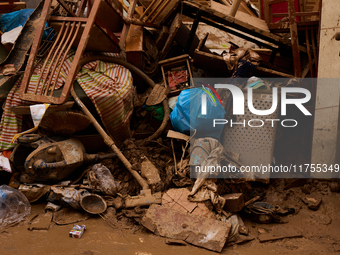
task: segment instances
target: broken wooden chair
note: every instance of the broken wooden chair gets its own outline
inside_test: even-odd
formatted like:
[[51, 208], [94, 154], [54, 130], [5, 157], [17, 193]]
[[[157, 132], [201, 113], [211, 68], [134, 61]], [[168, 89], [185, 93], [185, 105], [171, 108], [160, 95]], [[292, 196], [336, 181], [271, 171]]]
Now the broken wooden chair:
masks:
[[[120, 52], [119, 40], [115, 34], [121, 31], [124, 22], [118, 13], [116, 8], [112, 2], [108, 0], [82, 0], [78, 2], [78, 8], [74, 10], [62, 0], [57, 0], [60, 5], [66, 12], [68, 16], [53, 16], [49, 17], [51, 13], [52, 0], [46, 0], [41, 15], [36, 35], [34, 39], [20, 89], [20, 99], [25, 100], [43, 103], [62, 104], [66, 101], [72, 85], [80, 68], [78, 63], [82, 57], [85, 50], [105, 52]], [[41, 40], [45, 25], [48, 20], [51, 26], [57, 31], [56, 39], [49, 52], [42, 66], [40, 74], [34, 87], [29, 85], [34, 70], [34, 66], [40, 46]], [[57, 83], [61, 70], [61, 68], [72, 46], [76, 49], [74, 57], [63, 86], [60, 96], [55, 93]]]

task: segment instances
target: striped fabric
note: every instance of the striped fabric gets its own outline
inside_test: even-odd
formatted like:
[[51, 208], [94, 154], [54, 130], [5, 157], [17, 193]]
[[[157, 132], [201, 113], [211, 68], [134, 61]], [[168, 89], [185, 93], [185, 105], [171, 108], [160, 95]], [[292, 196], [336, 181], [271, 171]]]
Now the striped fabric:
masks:
[[[129, 70], [119, 65], [109, 63], [105, 63], [101, 61], [95, 61], [85, 65], [77, 76], [77, 81], [94, 104], [108, 132], [118, 143], [122, 142], [127, 138], [131, 137], [130, 130], [130, 121], [133, 109], [133, 87], [132, 76]], [[0, 127], [0, 150], [8, 150], [13, 148], [16, 144], [11, 142], [14, 135], [21, 132], [22, 122], [22, 116], [16, 116], [9, 108], [13, 106], [28, 105], [32, 103], [24, 101], [19, 98], [19, 91], [22, 79], [20, 77], [11, 90], [6, 100], [5, 107], [1, 120]], [[56, 89], [58, 89], [63, 85], [71, 66], [74, 55], [74, 51], [70, 51], [65, 62], [61, 68], [61, 71], [56, 84]], [[42, 68], [42, 62], [35, 69], [29, 84], [28, 93], [33, 93], [37, 81]], [[91, 55], [91, 53], [85, 53], [84, 57]], [[55, 74], [52, 81], [55, 82]], [[115, 53], [113, 56], [117, 56]]]
[[133, 110], [133, 93], [132, 76], [130, 72], [127, 68], [116, 64], [99, 61], [95, 61], [85, 65], [78, 74], [77, 79], [78, 82], [86, 94], [91, 100], [96, 107], [97, 110], [107, 131], [115, 140], [119, 144], [131, 136], [130, 129], [130, 121]]

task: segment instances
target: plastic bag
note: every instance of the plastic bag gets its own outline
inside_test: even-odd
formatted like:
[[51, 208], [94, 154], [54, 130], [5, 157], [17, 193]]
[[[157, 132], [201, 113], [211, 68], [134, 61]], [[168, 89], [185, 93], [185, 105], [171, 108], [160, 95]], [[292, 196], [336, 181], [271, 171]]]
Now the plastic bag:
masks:
[[[26, 22], [34, 10], [35, 9], [21, 9], [23, 10], [15, 11], [10, 13], [6, 13], [0, 16], [0, 31], [4, 33], [10, 31], [15, 28], [20, 26], [24, 26]], [[43, 39], [47, 39], [48, 35], [51, 33], [52, 29], [51, 27], [50, 29], [47, 23], [45, 25], [45, 29], [43, 35]]]
[[[193, 89], [184, 90], [180, 93], [175, 107], [170, 115], [170, 118], [172, 125], [176, 131], [188, 134], [195, 129], [198, 131], [196, 137], [211, 137], [219, 139], [223, 129], [223, 125], [218, 125], [215, 127], [213, 127], [213, 119], [223, 119], [226, 112], [220, 102], [218, 101], [209, 88], [191, 88]], [[206, 94], [207, 100], [207, 111], [205, 115], [202, 115], [201, 111], [202, 103], [202, 94]]]
[[88, 175], [92, 187], [99, 190], [101, 192], [106, 195], [111, 196], [116, 196], [118, 187], [118, 184], [114, 179], [109, 169], [105, 166], [101, 164], [95, 164], [92, 168]]
[[35, 9], [23, 9], [21, 10], [9, 13], [3, 14], [0, 18], [0, 29], [3, 33], [6, 32], [7, 32], [19, 26], [24, 26], [24, 25], [31, 14], [34, 10]]
[[31, 206], [27, 198], [19, 191], [6, 185], [1, 185], [0, 188], [0, 229], [4, 228], [12, 224], [19, 222], [23, 220], [30, 215], [31, 211]]

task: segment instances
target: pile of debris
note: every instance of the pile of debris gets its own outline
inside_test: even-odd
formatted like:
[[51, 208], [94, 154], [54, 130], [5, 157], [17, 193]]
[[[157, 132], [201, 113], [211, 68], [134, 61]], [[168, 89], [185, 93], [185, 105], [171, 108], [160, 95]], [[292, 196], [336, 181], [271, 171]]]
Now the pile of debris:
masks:
[[[302, 84], [293, 78], [315, 77], [317, 69], [317, 42], [318, 18], [307, 20], [305, 15], [297, 22], [292, 0], [288, 0], [289, 13], [275, 15], [270, 11], [265, 12], [263, 21], [258, 8], [248, 1], [185, 1], [139, 0], [85, 1], [43, 0], [28, 16], [25, 10], [9, 13], [15, 18], [26, 16], [26, 22], [11, 29], [5, 28], [6, 16], [0, 18], [0, 26], [4, 39], [15, 35], [15, 41], [2, 41], [10, 51], [1, 65], [1, 99], [4, 103], [0, 133], [1, 165], [4, 185], [0, 187], [0, 228], [4, 229], [25, 219], [30, 215], [30, 203], [46, 202], [45, 213], [31, 217], [28, 226], [30, 230], [49, 229], [51, 222], [61, 225], [84, 221], [92, 215], [99, 215], [111, 226], [116, 227], [117, 217], [127, 217], [157, 235], [169, 238], [168, 244], [186, 243], [219, 252], [227, 245], [253, 240], [240, 215], [259, 223], [283, 223], [288, 214], [297, 213], [304, 202], [311, 210], [318, 210], [321, 202], [320, 192], [329, 192], [326, 183], [303, 183], [302, 191], [290, 197], [285, 188], [267, 191], [270, 175], [257, 176], [240, 171], [243, 166], [272, 164], [278, 127], [276, 122], [269, 131], [261, 126], [250, 140], [246, 129], [230, 129], [222, 127], [213, 131], [204, 128], [207, 120], [222, 119], [231, 114], [232, 102], [230, 94], [214, 88], [197, 77], [225, 77], [225, 83], [233, 84], [240, 89], [252, 88], [260, 109], [268, 110], [272, 103], [271, 88], [310, 85]], [[231, 171], [226, 175], [219, 175], [208, 167], [222, 165]], [[80, 238], [86, 227], [80, 224], [71, 231], [70, 236]], [[264, 232], [259, 238], [260, 242], [284, 238], [288, 236], [270, 236]], [[208, 112], [190, 105], [200, 105], [203, 95], [208, 103]], [[273, 193], [287, 197], [281, 200], [273, 200]], [[308, 137], [312, 130], [301, 129], [301, 133]], [[279, 82], [270, 80], [271, 76], [285, 78]], [[272, 18], [288, 16], [274, 24]], [[279, 114], [275, 110], [270, 117], [277, 120]], [[66, 213], [74, 215], [67, 220], [61, 216]], [[301, 233], [291, 233], [291, 237], [299, 237]], [[316, 10], [311, 15], [318, 16], [317, 3]], [[297, 199], [292, 207], [291, 199]], [[283, 181], [278, 188], [288, 183]], [[319, 196], [304, 196], [315, 193]]]

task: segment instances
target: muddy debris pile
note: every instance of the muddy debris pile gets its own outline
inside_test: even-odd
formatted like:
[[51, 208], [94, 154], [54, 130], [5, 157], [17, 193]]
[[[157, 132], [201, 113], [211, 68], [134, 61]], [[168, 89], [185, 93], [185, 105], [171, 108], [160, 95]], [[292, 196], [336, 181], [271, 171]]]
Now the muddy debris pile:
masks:
[[[3, 33], [1, 46], [9, 50], [0, 65], [1, 70], [0, 83], [2, 107], [0, 146], [1, 183], [0, 192], [0, 231], [23, 221], [29, 230], [48, 230], [53, 225], [74, 225], [70, 237], [81, 238], [86, 234], [86, 220], [93, 216], [103, 220], [115, 231], [127, 228], [162, 236], [168, 245], [193, 245], [220, 253], [227, 246], [251, 241], [257, 238], [250, 233], [247, 222], [251, 221], [261, 224], [284, 224], [303, 207], [317, 213], [330, 189], [339, 192], [339, 183], [313, 180], [309, 172], [302, 171], [288, 176], [279, 171], [268, 171], [290, 163], [301, 167], [311, 159], [307, 153], [312, 131], [312, 120], [297, 114], [287, 120], [279, 115], [280, 109], [276, 106], [281, 100], [301, 98], [293, 93], [296, 86], [302, 94], [315, 85], [297, 78], [314, 77], [317, 70], [316, 54], [318, 22], [311, 20], [305, 33], [297, 35], [296, 26], [286, 24], [288, 18], [275, 23], [266, 16], [263, 20], [257, 7], [249, 1], [163, 1], [159, 0], [99, 1], [60, 1], [44, 0], [33, 10], [26, 9], [21, 5], [22, 10], [0, 16], [0, 29]], [[262, 242], [303, 236], [301, 232], [294, 230], [267, 232], [265, 228], [259, 228], [258, 240]], [[30, 208], [38, 203], [46, 203], [45, 212], [30, 216]], [[285, 128], [293, 117], [303, 124], [290, 133]], [[265, 111], [269, 121], [255, 114]], [[306, 102], [306, 108], [314, 108], [314, 102]], [[298, 146], [292, 145], [291, 141], [298, 141]]]

